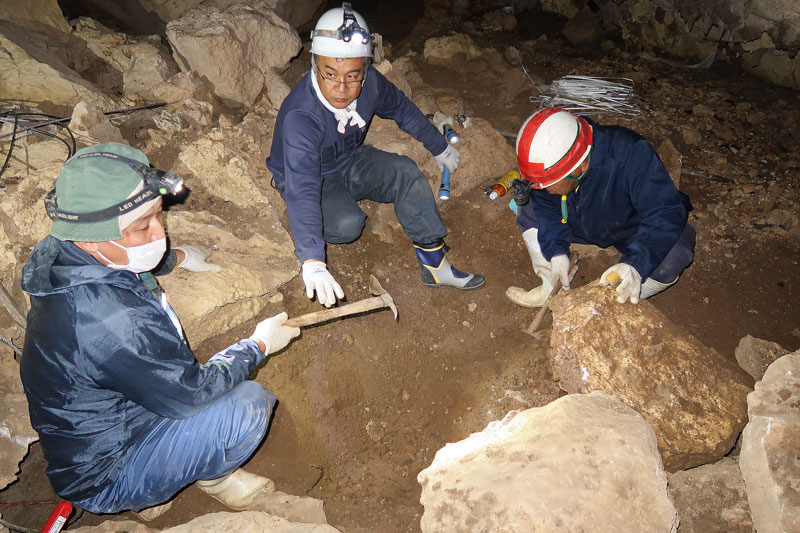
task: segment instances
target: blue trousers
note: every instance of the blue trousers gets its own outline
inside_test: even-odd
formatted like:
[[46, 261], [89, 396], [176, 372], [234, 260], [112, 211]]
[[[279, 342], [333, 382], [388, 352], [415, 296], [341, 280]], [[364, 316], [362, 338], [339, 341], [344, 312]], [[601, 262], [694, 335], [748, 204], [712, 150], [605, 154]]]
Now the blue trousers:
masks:
[[245, 381], [196, 415], [185, 419], [162, 418], [144, 437], [134, 444], [125, 464], [115, 482], [93, 497], [74, 504], [93, 513], [115, 513], [127, 510], [137, 511], [164, 503], [186, 486], [198, 480], [208, 480], [221, 477], [233, 471], [248, 459], [263, 440], [276, 400], [275, 396], [254, 381]]
[[328, 243], [340, 244], [352, 242], [359, 238], [363, 230], [366, 216], [357, 202], [364, 199], [393, 204], [396, 216], [404, 231], [414, 243], [425, 245], [435, 243], [446, 236], [447, 232], [429, 183], [415, 163], [408, 157], [382, 151], [370, 146], [361, 146], [355, 152], [351, 161], [340, 170], [324, 176], [322, 191], [323, 236]]

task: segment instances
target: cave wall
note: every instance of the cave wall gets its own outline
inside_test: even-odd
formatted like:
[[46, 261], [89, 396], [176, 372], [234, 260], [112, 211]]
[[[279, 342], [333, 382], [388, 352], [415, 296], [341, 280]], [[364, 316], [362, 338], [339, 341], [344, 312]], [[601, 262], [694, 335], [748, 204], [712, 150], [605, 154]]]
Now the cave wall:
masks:
[[800, 3], [796, 0], [589, 0], [540, 0], [537, 7], [529, 0], [515, 0], [514, 6], [517, 11], [535, 7], [571, 18], [588, 6], [600, 18], [605, 29], [619, 32], [624, 40], [646, 51], [692, 62], [700, 62], [717, 48], [724, 49], [731, 59], [738, 62], [744, 69], [777, 85], [796, 89], [800, 88]]

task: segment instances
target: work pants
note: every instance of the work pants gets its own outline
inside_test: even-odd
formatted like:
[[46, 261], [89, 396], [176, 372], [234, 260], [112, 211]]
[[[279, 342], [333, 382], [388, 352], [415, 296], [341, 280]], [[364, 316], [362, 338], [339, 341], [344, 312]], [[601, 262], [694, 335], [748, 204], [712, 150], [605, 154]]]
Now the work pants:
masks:
[[233, 471], [248, 459], [263, 440], [276, 400], [275, 396], [254, 381], [245, 381], [197, 414], [185, 419], [161, 418], [151, 430], [134, 444], [121, 471], [113, 483], [94, 497], [74, 503], [78, 506], [93, 513], [115, 513], [127, 510], [137, 511], [164, 503], [186, 486], [198, 480], [209, 480], [221, 477]]

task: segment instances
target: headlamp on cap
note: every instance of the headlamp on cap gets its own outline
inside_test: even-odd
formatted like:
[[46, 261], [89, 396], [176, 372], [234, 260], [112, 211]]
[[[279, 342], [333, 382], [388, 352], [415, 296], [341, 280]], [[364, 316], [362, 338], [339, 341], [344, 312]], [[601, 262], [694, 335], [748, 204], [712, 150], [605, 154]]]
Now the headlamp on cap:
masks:
[[45, 198], [45, 207], [48, 217], [54, 220], [62, 220], [75, 223], [93, 223], [113, 219], [137, 208], [155, 197], [179, 193], [183, 187], [183, 179], [172, 171], [165, 171], [152, 168], [139, 161], [109, 152], [90, 152], [70, 159], [77, 160], [94, 157], [102, 157], [118, 161], [126, 165], [139, 174], [144, 182], [144, 188], [135, 195], [109, 207], [97, 211], [76, 213], [62, 210], [58, 207], [56, 192], [54, 188]]

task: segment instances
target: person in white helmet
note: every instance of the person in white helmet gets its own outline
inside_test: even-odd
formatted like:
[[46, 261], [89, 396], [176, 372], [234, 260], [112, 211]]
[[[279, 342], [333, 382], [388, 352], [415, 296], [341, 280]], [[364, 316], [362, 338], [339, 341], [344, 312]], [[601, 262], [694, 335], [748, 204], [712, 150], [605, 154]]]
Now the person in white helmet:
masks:
[[609, 285], [607, 274], [615, 271], [622, 279], [617, 287], [618, 301], [635, 303], [663, 291], [673, 284], [692, 261], [695, 242], [695, 230], [687, 221], [691, 205], [687, 196], [676, 189], [653, 146], [637, 133], [623, 127], [603, 126], [559, 108], [546, 108], [531, 115], [519, 130], [516, 148], [520, 173], [532, 186], [530, 201], [517, 206], [517, 219], [536, 274], [543, 284], [530, 290], [511, 286], [505, 294], [512, 301], [527, 308], [543, 306], [557, 279], [569, 289], [570, 243], [592, 244], [602, 247], [613, 246], [622, 253], [619, 262], [606, 270], [600, 278], [601, 285]]
[[360, 237], [366, 216], [357, 203], [364, 199], [393, 204], [399, 222], [413, 244], [421, 270], [422, 281], [426, 286], [476, 289], [485, 285], [483, 275], [462, 272], [449, 264], [443, 239], [447, 233], [428, 181], [410, 158], [362, 145], [373, 115], [392, 119], [427, 148], [440, 166], [455, 172], [459, 159], [458, 152], [410, 100], [370, 64], [372, 53], [372, 37], [363, 18], [345, 2], [342, 7], [329, 10], [321, 16], [312, 34], [312, 67], [285, 99], [279, 111], [267, 166], [273, 174], [273, 184], [285, 201], [297, 255], [301, 262], [307, 296], [329, 307], [345, 294], [326, 266], [325, 243], [349, 243]]

